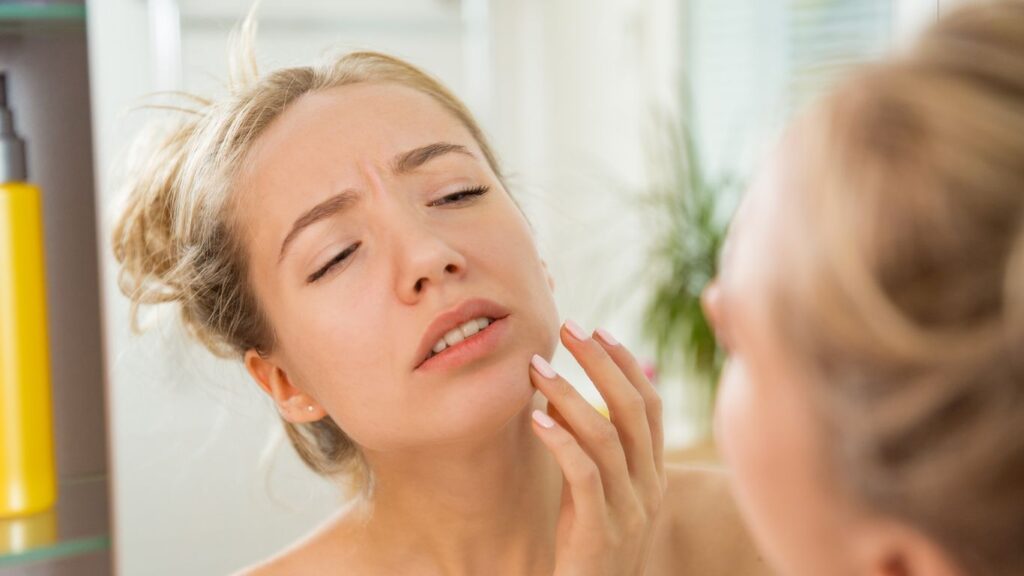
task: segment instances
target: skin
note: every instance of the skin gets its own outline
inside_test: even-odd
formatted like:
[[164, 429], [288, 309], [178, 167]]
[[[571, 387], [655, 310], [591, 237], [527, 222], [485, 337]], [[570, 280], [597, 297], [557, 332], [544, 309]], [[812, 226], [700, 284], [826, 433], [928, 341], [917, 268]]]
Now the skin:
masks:
[[[709, 575], [760, 564], [733, 512], [720, 474], [677, 470], [662, 464], [660, 400], [627, 348], [584, 332], [579, 339], [559, 321], [553, 298], [554, 283], [538, 253], [528, 225], [465, 128], [429, 96], [394, 84], [358, 84], [305, 95], [293, 104], [257, 140], [240, 181], [237, 211], [255, 292], [277, 335], [277, 345], [264, 356], [251, 349], [245, 356], [246, 369], [291, 423], [311, 422], [329, 414], [361, 448], [377, 480], [373, 501], [343, 509], [308, 536], [245, 574], [316, 574], [341, 565], [354, 574], [641, 574], [675, 574], [680, 567]], [[496, 352], [448, 372], [414, 373], [415, 352], [425, 329], [437, 314], [470, 297], [483, 296], [508, 307], [508, 336]], [[560, 341], [586, 371], [609, 405], [611, 421], [599, 415], [561, 376], [546, 377], [541, 369]], [[348, 188], [359, 198], [350, 210], [319, 221], [297, 235], [279, 263], [280, 248], [294, 221], [311, 207]], [[443, 154], [400, 176], [391, 169], [396, 155], [436, 142], [460, 145], [466, 151]], [[358, 249], [314, 284], [307, 278], [335, 255], [358, 241]], [[734, 537], [725, 545], [701, 539], [704, 517]], [[462, 203], [438, 204], [446, 196], [484, 185], [490, 191]], [[674, 557], [682, 540], [718, 554]], [[544, 407], [558, 422], [547, 428], [533, 411]]]
[[731, 471], [733, 491], [758, 545], [781, 575], [949, 575], [961, 573], [943, 552], [916, 529], [863, 506], [844, 490], [845, 486], [826, 461], [825, 427], [812, 400], [811, 387], [825, 384], [815, 381], [804, 357], [785, 346], [773, 331], [762, 284], [772, 264], [765, 254], [779, 254], [775, 234], [787, 229], [788, 191], [800, 166], [786, 154], [786, 145], [769, 162], [745, 198], [730, 231], [723, 254], [720, 277], [704, 293], [704, 307], [728, 356], [722, 375], [716, 409], [716, 440]]

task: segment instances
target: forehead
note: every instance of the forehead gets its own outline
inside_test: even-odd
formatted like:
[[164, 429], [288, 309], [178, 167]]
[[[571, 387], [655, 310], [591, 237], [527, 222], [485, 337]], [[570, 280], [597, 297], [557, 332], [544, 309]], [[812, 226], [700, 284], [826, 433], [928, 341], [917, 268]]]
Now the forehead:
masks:
[[781, 182], [778, 155], [774, 155], [761, 168], [747, 190], [731, 224], [722, 253], [722, 278], [731, 284], [746, 285], [761, 274], [764, 268], [771, 265], [771, 261], [779, 256], [768, 250], [771, 246], [764, 244], [770, 240], [772, 226], [776, 224]]
[[238, 185], [233, 198], [232, 214], [239, 228], [249, 238], [260, 235], [255, 219], [272, 228], [268, 214], [289, 215], [293, 220], [297, 213], [345, 189], [363, 187], [368, 170], [385, 175], [396, 154], [439, 141], [466, 146], [478, 159], [484, 156], [467, 128], [450, 112], [431, 96], [409, 87], [393, 83], [360, 83], [307, 93], [290, 104], [253, 143], [237, 181]]
[[392, 83], [361, 83], [331, 88], [303, 95], [295, 101], [260, 135], [250, 152], [247, 173], [254, 180], [279, 177], [283, 168], [289, 171], [288, 177], [294, 177], [296, 169], [312, 175], [321, 175], [325, 168], [332, 173], [341, 165], [357, 163], [379, 163], [390, 159], [396, 152], [417, 147], [429, 142], [444, 140], [469, 146], [475, 144], [467, 129], [434, 98], [412, 88]]
[[757, 321], [767, 319], [770, 286], [786, 268], [786, 259], [794, 255], [780, 252], [782, 244], [780, 234], [785, 234], [788, 226], [785, 216], [786, 150], [781, 148], [772, 153], [761, 167], [748, 189], [730, 227], [721, 258], [720, 282], [724, 305], [730, 309], [730, 317]]

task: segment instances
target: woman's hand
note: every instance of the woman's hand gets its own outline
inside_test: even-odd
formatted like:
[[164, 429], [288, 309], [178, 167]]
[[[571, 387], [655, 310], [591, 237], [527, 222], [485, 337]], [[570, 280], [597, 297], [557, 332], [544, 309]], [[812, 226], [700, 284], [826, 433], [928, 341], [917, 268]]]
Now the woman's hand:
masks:
[[633, 576], [643, 574], [648, 559], [653, 532], [667, 483], [663, 465], [663, 435], [661, 401], [656, 391], [631, 353], [603, 330], [597, 330], [592, 337], [585, 334], [570, 320], [561, 329], [561, 341], [578, 361], [606, 401], [611, 419], [606, 419], [540, 357], [535, 355], [530, 372], [532, 381], [549, 402], [548, 410], [561, 424], [542, 412], [534, 411], [534, 430], [558, 461], [564, 477], [561, 509], [557, 528], [555, 576]]

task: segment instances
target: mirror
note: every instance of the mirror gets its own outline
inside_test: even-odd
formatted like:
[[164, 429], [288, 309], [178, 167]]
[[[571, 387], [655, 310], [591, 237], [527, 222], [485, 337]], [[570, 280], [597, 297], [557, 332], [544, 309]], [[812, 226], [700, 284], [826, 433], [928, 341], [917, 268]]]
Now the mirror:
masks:
[[[683, 117], [709, 174], [746, 176], [787, 115], [840, 74], [844, 65], [882, 53], [924, 18], [906, 2], [797, 2], [625, 0], [615, 2], [467, 0], [265, 0], [260, 10], [256, 49], [262, 71], [309, 63], [332, 51], [377, 50], [404, 58], [437, 77], [465, 101], [479, 121], [506, 168], [509, 187], [531, 221], [539, 249], [556, 281], [555, 298], [560, 318], [575, 318], [586, 328], [607, 327], [647, 365], [656, 364], [655, 350], [642, 323], [650, 296], [649, 256], [658, 241], [649, 224], [656, 216], [642, 202], [662, 168], [658, 145]], [[117, 265], [104, 244], [104, 294], [113, 460], [117, 565], [122, 574], [225, 574], [267, 557], [303, 536], [340, 507], [338, 490], [305, 467], [288, 444], [274, 406], [238, 361], [217, 359], [187, 336], [173, 307], [153, 307], [142, 314], [148, 330], [140, 336], [129, 332], [129, 301], [117, 290]], [[213, 97], [224, 93], [228, 34], [250, 7], [244, 0], [109, 0], [90, 8], [89, 35], [101, 187], [101, 239], [108, 239], [122, 198], [115, 185], [121, 157], [150, 115], [126, 111], [155, 90], [177, 90]], [[707, 396], [673, 370], [655, 376], [665, 403], [666, 448], [679, 451], [707, 434]], [[602, 399], [573, 358], [560, 346], [552, 364], [597, 405]]]

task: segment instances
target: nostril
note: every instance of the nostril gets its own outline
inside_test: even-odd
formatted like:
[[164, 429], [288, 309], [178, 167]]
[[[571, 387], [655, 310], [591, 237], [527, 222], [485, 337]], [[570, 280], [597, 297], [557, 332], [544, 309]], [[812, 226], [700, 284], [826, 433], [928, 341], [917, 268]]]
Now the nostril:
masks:
[[[423, 288], [424, 283], [429, 279], [424, 277], [419, 279], [418, 279], [414, 286], [415, 292], [419, 293]], [[447, 264], [443, 270], [447, 273], [455, 273], [459, 271], [459, 266], [455, 264]]]

